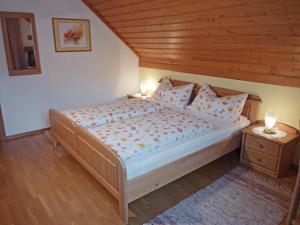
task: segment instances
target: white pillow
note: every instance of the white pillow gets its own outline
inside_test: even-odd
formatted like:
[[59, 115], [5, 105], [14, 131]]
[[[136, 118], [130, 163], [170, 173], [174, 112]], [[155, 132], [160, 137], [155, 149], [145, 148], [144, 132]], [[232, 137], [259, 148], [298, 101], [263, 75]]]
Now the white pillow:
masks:
[[[189, 107], [188, 105], [188, 111], [192, 112], [193, 115], [199, 114], [203, 114], [214, 117], [220, 119], [228, 120], [235, 123], [239, 121], [245, 103], [248, 96], [248, 94], [242, 94], [231, 96], [227, 96], [218, 98], [211, 95], [203, 95], [203, 91], [202, 93], [201, 90], [193, 102]], [[208, 88], [212, 90], [209, 86], [205, 86], [206, 89]]]
[[201, 104], [200, 102], [207, 98], [217, 98], [217, 94], [210, 88], [208, 84], [203, 84], [197, 95], [191, 104], [192, 105], [196, 105]]
[[182, 108], [188, 105], [190, 100], [191, 95], [194, 85], [195, 84], [189, 84], [187, 85], [186, 85], [175, 87], [168, 89], [164, 89], [162, 92], [162, 96], [160, 101], [159, 102], [163, 104], [165, 106], [174, 106], [180, 108]]
[[173, 86], [170, 81], [169, 77], [166, 77], [162, 79], [158, 87], [154, 93], [152, 97], [156, 100], [159, 101], [160, 101], [160, 100], [162, 96], [162, 92], [166, 89], [171, 89]]

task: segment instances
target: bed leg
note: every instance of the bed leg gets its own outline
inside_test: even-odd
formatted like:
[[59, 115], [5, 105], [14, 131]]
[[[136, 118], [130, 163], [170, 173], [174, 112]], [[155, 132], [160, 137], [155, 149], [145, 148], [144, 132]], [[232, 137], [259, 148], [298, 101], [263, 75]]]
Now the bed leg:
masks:
[[53, 149], [56, 150], [58, 146], [59, 143], [58, 142], [52, 134], [52, 139]]
[[119, 202], [119, 215], [123, 223], [127, 225], [129, 221], [128, 220], [128, 206], [127, 202], [125, 205], [124, 202], [120, 201]]
[[128, 211], [128, 197], [127, 188], [126, 171], [125, 166], [122, 164], [121, 164], [118, 169], [118, 184], [119, 196], [118, 200], [119, 208], [119, 214], [120, 218], [124, 224], [128, 224], [129, 220]]

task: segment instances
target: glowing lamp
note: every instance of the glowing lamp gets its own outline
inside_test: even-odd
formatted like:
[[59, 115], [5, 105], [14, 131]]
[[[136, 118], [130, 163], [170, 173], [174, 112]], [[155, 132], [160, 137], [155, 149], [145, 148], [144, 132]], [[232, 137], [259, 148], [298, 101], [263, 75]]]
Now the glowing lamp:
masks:
[[147, 91], [147, 85], [144, 83], [140, 83], [140, 90], [142, 94], [142, 95], [146, 95]]
[[157, 84], [153, 81], [150, 81], [146, 82], [141, 82], [140, 85], [140, 90], [143, 96], [145, 96], [153, 94], [153, 93], [156, 89], [157, 88]]
[[270, 109], [265, 112], [265, 127], [264, 132], [268, 134], [274, 134], [276, 133], [273, 128], [275, 126], [277, 119], [275, 113]]

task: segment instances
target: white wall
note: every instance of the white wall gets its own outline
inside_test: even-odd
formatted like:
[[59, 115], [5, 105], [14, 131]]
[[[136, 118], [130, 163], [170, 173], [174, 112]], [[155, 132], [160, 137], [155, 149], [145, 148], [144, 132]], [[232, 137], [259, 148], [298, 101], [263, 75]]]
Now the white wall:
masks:
[[[138, 59], [130, 49], [121, 41], [79, 0], [53, 0], [49, 1], [37, 0], [0, 0], [0, 11], [9, 11], [32, 12], [35, 16], [42, 72], [42, 75], [22, 76], [13, 77], [8, 75], [7, 65], [3, 43], [3, 38], [0, 34], [0, 101], [2, 108], [6, 131], [7, 135], [11, 135], [38, 129], [43, 128], [48, 126], [48, 108], [62, 109], [77, 106], [87, 105], [109, 100], [138, 90], [138, 83], [139, 79], [138, 68]], [[90, 19], [91, 27], [92, 51], [80, 53], [56, 53], [54, 47], [52, 24], [52, 17]]]

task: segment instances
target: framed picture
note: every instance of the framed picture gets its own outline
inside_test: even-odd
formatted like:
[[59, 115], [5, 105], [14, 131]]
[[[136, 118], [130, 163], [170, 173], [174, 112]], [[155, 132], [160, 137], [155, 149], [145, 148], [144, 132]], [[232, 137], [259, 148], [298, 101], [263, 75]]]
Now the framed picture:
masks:
[[52, 19], [53, 25], [54, 39], [56, 52], [70, 52], [87, 51], [91, 51], [91, 47], [90, 26], [90, 20], [76, 19], [54, 18]]

